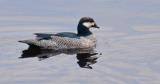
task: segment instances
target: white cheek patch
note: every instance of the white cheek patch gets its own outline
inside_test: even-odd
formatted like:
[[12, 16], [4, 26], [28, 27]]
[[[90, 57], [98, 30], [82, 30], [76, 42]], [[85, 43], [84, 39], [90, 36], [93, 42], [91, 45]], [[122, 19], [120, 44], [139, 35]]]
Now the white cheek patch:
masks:
[[92, 25], [92, 23], [88, 22], [84, 22], [83, 25], [84, 26], [88, 28], [90, 28]]

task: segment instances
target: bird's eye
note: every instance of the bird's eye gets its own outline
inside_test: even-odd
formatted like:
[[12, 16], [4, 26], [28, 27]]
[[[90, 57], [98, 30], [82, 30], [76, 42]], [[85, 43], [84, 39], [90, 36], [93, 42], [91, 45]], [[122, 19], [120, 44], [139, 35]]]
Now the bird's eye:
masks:
[[93, 22], [90, 24], [95, 25], [95, 23]]

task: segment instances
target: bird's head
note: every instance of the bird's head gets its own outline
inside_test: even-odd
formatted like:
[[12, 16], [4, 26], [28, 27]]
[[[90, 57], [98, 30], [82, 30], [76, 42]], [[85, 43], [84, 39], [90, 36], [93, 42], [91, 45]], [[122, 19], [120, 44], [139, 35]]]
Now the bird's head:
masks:
[[81, 26], [82, 28], [82, 26], [89, 29], [92, 28], [99, 28], [99, 27], [93, 19], [94, 18], [88, 17], [82, 17], [79, 22], [79, 26]]

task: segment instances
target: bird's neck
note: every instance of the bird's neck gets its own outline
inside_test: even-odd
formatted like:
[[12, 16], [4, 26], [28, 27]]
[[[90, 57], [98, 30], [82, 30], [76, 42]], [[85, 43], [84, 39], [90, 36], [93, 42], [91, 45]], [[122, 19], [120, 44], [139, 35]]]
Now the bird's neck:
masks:
[[77, 29], [78, 27], [77, 31], [79, 36], [87, 36], [92, 34], [92, 32], [88, 29], [90, 28], [86, 28], [86, 27], [82, 25], [78, 25]]

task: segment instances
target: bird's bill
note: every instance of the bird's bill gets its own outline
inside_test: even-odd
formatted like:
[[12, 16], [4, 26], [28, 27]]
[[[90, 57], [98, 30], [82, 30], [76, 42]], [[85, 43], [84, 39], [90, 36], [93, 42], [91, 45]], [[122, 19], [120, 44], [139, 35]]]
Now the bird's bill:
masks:
[[97, 28], [101, 28], [96, 24], [95, 24], [91, 27]]
[[94, 25], [91, 26], [95, 28], [100, 28], [95, 22]]

